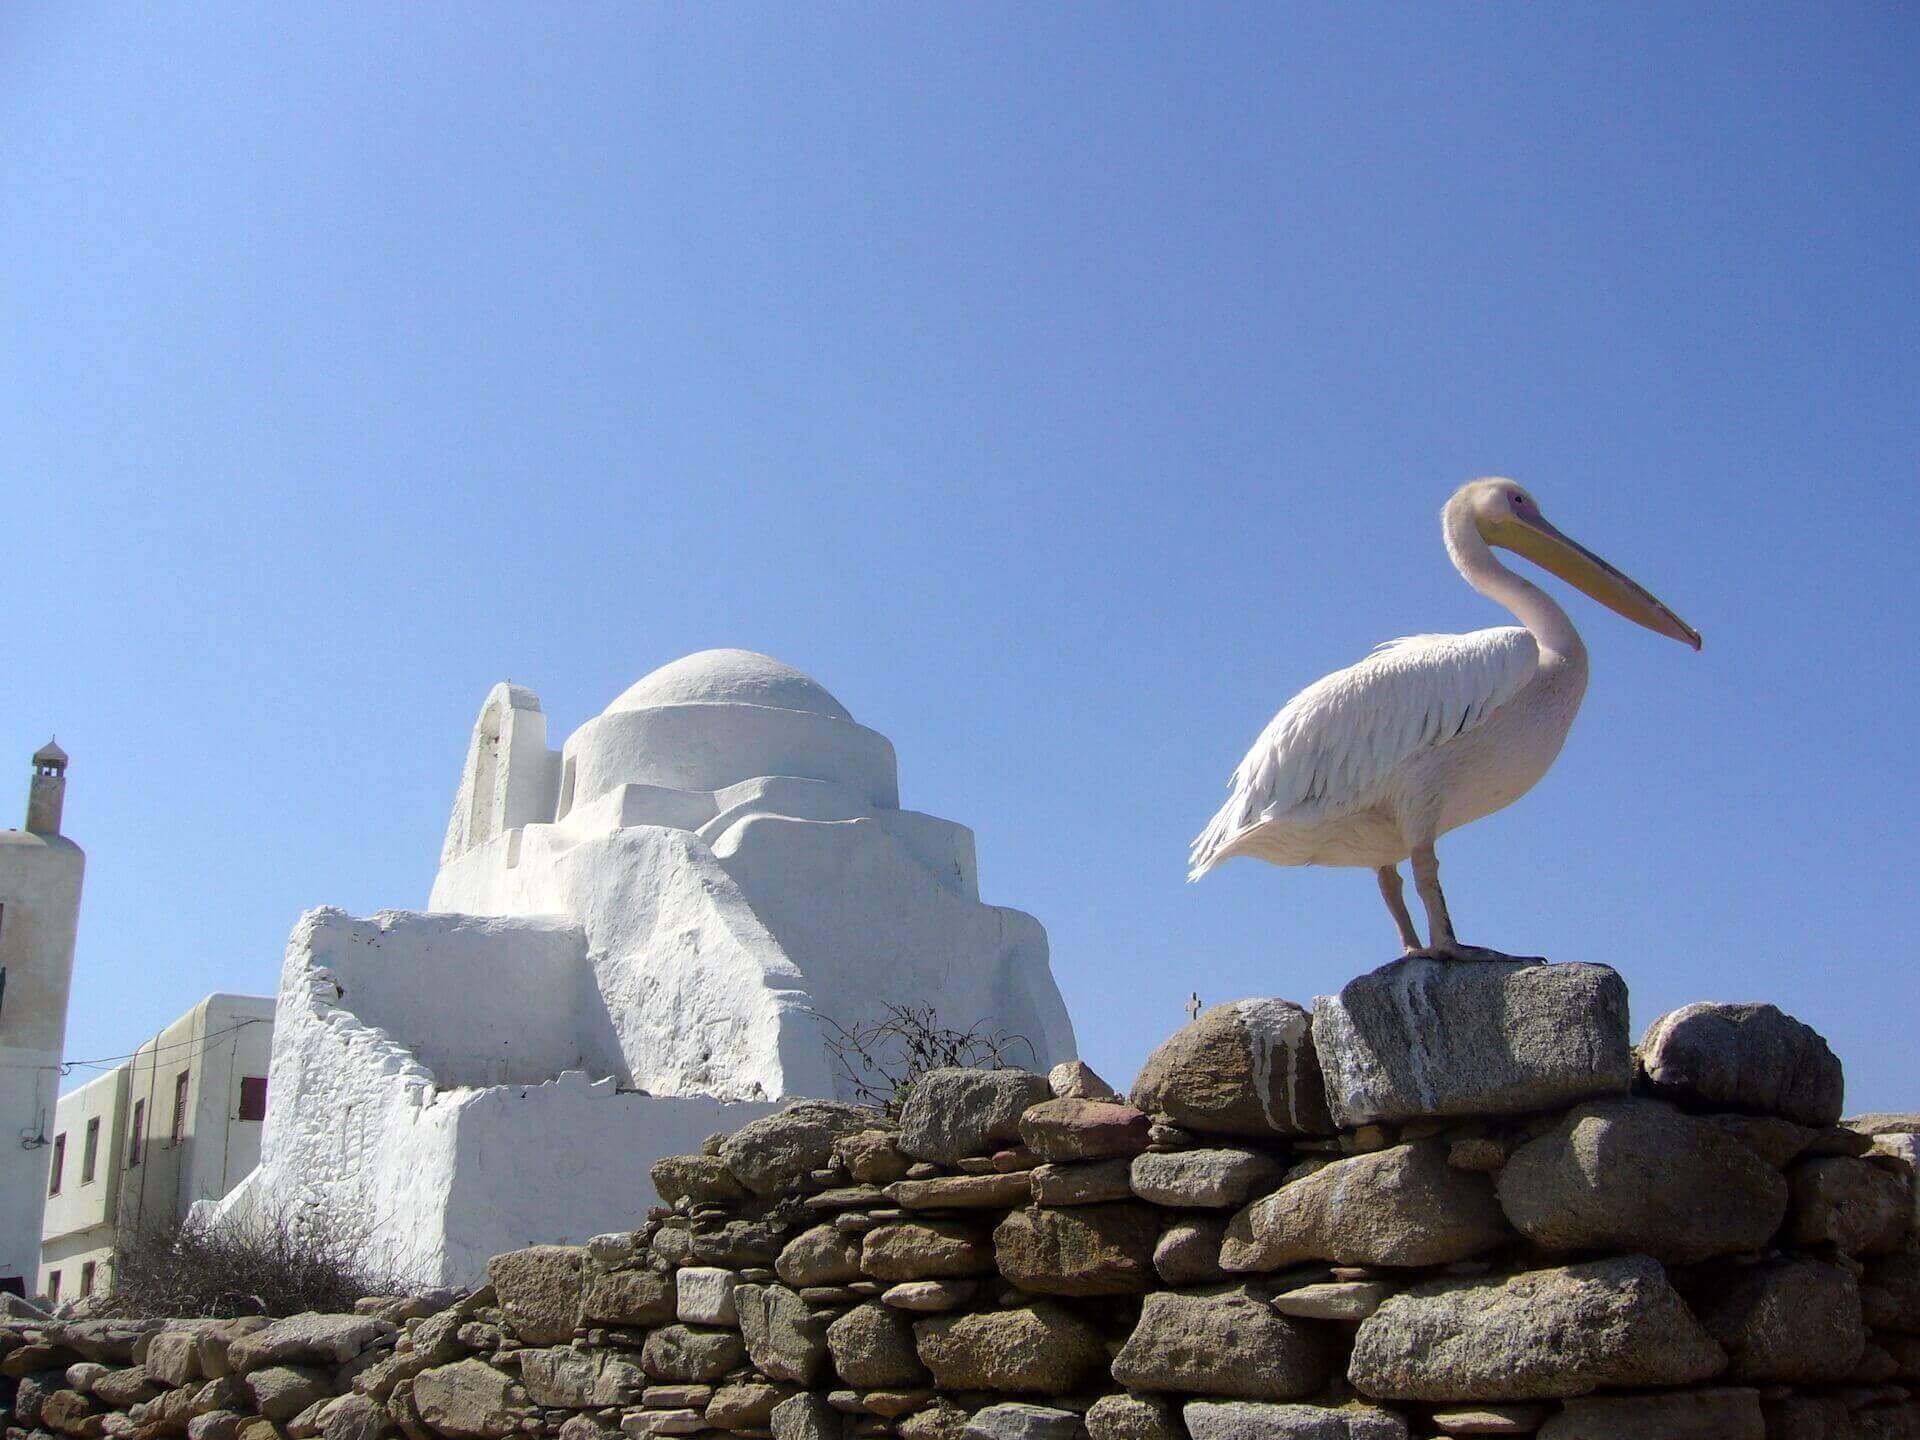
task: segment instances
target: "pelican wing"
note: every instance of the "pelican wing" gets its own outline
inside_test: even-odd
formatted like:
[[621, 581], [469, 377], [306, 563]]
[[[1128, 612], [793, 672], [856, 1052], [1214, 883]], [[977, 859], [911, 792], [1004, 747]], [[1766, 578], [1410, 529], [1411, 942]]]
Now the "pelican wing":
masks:
[[1524, 627], [1500, 627], [1463, 634], [1418, 635], [1386, 642], [1360, 663], [1326, 676], [1296, 695], [1269, 723], [1231, 778], [1228, 800], [1191, 847], [1189, 879], [1196, 879], [1234, 852], [1237, 842], [1264, 824], [1290, 818], [1327, 818], [1375, 804], [1396, 770], [1407, 758], [1472, 730], [1519, 691], [1533, 677], [1538, 661], [1537, 643]]

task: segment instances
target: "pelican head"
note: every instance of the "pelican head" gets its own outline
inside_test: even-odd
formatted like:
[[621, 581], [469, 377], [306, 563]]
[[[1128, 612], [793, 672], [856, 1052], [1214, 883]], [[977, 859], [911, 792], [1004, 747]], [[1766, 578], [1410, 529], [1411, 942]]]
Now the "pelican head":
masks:
[[1480, 537], [1488, 544], [1510, 550], [1558, 576], [1617, 613], [1657, 633], [1679, 640], [1699, 651], [1702, 636], [1641, 585], [1562, 532], [1545, 518], [1532, 494], [1509, 478], [1487, 478], [1470, 482], [1457, 491], [1448, 506], [1466, 508]]

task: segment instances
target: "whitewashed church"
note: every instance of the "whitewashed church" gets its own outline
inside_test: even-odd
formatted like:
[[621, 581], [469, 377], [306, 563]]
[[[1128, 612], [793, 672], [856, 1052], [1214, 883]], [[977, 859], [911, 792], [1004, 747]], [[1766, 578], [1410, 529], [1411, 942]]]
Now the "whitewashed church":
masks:
[[496, 685], [476, 721], [428, 909], [355, 918], [329, 908], [303, 915], [290, 940], [280, 986], [260, 1165], [218, 1209], [229, 1220], [265, 1212], [328, 1210], [370, 1234], [377, 1253], [425, 1282], [469, 1282], [499, 1250], [630, 1226], [653, 1200], [649, 1166], [798, 1097], [834, 1097], [837, 1083], [820, 1016], [848, 1025], [877, 1018], [886, 1002], [932, 1005], [948, 1024], [988, 1023], [1028, 1039], [1041, 1069], [1075, 1053], [1071, 1024], [1049, 967], [1046, 932], [1032, 915], [980, 903], [970, 830], [899, 806], [896, 759], [888, 738], [862, 726], [816, 681], [764, 655], [719, 649], [686, 657], [646, 676], [551, 751], [539, 698], [520, 685]]

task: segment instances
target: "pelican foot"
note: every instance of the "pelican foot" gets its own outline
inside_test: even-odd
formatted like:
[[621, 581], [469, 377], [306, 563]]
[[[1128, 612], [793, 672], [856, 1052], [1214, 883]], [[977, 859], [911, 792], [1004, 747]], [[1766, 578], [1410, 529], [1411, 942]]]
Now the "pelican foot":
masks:
[[1451, 945], [1425, 947], [1406, 951], [1403, 958], [1415, 958], [1446, 962], [1485, 962], [1545, 964], [1545, 957], [1514, 955], [1488, 948], [1455, 943]]

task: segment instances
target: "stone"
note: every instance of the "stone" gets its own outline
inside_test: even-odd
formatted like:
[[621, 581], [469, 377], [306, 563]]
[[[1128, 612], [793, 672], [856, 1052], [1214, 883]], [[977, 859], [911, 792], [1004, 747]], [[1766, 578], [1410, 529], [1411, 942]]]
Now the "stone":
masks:
[[869, 1301], [855, 1307], [834, 1321], [827, 1331], [827, 1340], [835, 1370], [846, 1384], [865, 1389], [895, 1389], [916, 1387], [926, 1383], [928, 1376], [918, 1357], [912, 1323], [907, 1315], [878, 1301]]
[[1022, 1114], [1031, 1106], [1053, 1098], [1045, 1077], [1018, 1070], [991, 1070], [955, 1067], [925, 1071], [914, 1083], [900, 1114], [899, 1149], [915, 1159], [950, 1165], [965, 1157], [989, 1153], [1021, 1140], [1019, 1125]]
[[976, 1390], [1053, 1395], [1073, 1394], [1098, 1380], [1107, 1368], [1107, 1350], [1099, 1335], [1085, 1319], [1054, 1303], [1043, 1301], [1024, 1307], [958, 1316], [936, 1316], [914, 1324], [918, 1354], [939, 1388], [947, 1390]]
[[630, 1413], [621, 1422], [621, 1432], [637, 1437], [667, 1435], [683, 1435], [700, 1433], [708, 1428], [704, 1412], [692, 1409], [650, 1410]]
[[698, 1265], [737, 1268], [773, 1264], [784, 1244], [788, 1227], [783, 1222], [770, 1218], [729, 1220], [716, 1227], [696, 1229], [691, 1236], [691, 1260]]
[[1738, 1139], [1768, 1164], [1782, 1170], [1816, 1141], [1820, 1131], [1772, 1116], [1754, 1116], [1722, 1112], [1700, 1115], [1700, 1119], [1721, 1129]]
[[[66, 1386], [82, 1394], [92, 1394], [95, 1382], [118, 1373], [111, 1367], [97, 1362], [81, 1361], [66, 1368], [65, 1375]], [[157, 1393], [159, 1387], [148, 1378], [145, 1367], [133, 1367], [141, 1382], [152, 1387], [153, 1393]]]
[[334, 1315], [306, 1313], [279, 1320], [232, 1343], [228, 1349], [228, 1366], [236, 1374], [270, 1364], [343, 1364], [375, 1344], [393, 1339], [398, 1327], [386, 1321], [354, 1314]]
[[1485, 1405], [1434, 1410], [1432, 1417], [1435, 1427], [1445, 1435], [1533, 1435], [1550, 1413], [1548, 1406], [1535, 1404]]
[[321, 1433], [325, 1440], [381, 1440], [395, 1429], [384, 1407], [363, 1395], [349, 1394], [338, 1399], [329, 1411]]
[[[141, 1363], [144, 1357], [137, 1352], [162, 1326], [163, 1322], [119, 1317], [104, 1317], [56, 1322], [47, 1331], [49, 1338], [74, 1351], [84, 1360], [116, 1366]], [[8, 1296], [8, 1300], [20, 1304], [16, 1297]], [[5, 1311], [0, 1308], [0, 1317], [4, 1317]]]
[[188, 1423], [187, 1434], [190, 1440], [237, 1440], [242, 1427], [250, 1417], [231, 1410], [215, 1410], [195, 1417]]
[[740, 1363], [748, 1352], [739, 1332], [725, 1329], [697, 1329], [676, 1322], [649, 1332], [641, 1353], [641, 1365], [646, 1375], [658, 1381], [681, 1383], [705, 1383], [717, 1380]]
[[1157, 1395], [1125, 1393], [1102, 1395], [1086, 1412], [1085, 1421], [1091, 1440], [1187, 1440], [1181, 1421], [1172, 1403]]
[[1895, 1254], [1869, 1260], [1860, 1281], [1863, 1314], [1867, 1324], [1876, 1330], [1887, 1330], [1908, 1333], [1920, 1333], [1920, 1254], [1909, 1247]]
[[1447, 962], [1409, 957], [1352, 980], [1337, 996], [1317, 999], [1312, 1029], [1333, 1116], [1343, 1127], [1423, 1118], [1518, 1114], [1549, 1110], [1629, 1089], [1633, 1075], [1626, 987], [1617, 972], [1603, 965], [1509, 961]]
[[1282, 1162], [1266, 1154], [1234, 1147], [1139, 1155], [1131, 1162], [1130, 1181], [1134, 1194], [1151, 1203], [1178, 1209], [1234, 1208], [1243, 1204], [1252, 1196], [1275, 1188], [1286, 1170]]
[[1920, 1404], [1902, 1403], [1894, 1396], [1888, 1396], [1894, 1403], [1869, 1405], [1850, 1414], [1855, 1440], [1920, 1440]]
[[576, 1329], [584, 1290], [585, 1246], [541, 1245], [494, 1256], [488, 1263], [488, 1273], [507, 1327], [522, 1343], [532, 1346], [559, 1345], [571, 1340]]
[[1762, 1405], [1768, 1440], [1858, 1440], [1846, 1402], [1835, 1396], [1790, 1395], [1764, 1399]]
[[1539, 1440], [1706, 1440], [1768, 1440], [1758, 1391], [1750, 1388], [1714, 1388], [1667, 1395], [1613, 1396], [1568, 1399], [1559, 1413], [1547, 1421], [1539, 1431]]
[[1643, 1036], [1639, 1053], [1641, 1080], [1652, 1092], [1690, 1107], [1771, 1115], [1817, 1128], [1837, 1123], [1843, 1106], [1844, 1078], [1841, 1063], [1818, 1033], [1770, 1004], [1694, 1003], [1658, 1018]]
[[584, 1324], [602, 1326], [651, 1327], [670, 1322], [677, 1313], [677, 1298], [673, 1276], [648, 1269], [590, 1272], [585, 1279], [581, 1313]]
[[333, 1395], [332, 1377], [326, 1370], [312, 1366], [268, 1365], [250, 1370], [240, 1378], [240, 1390], [253, 1410], [266, 1419], [277, 1421], [290, 1420], [316, 1401]]
[[649, 1386], [643, 1369], [615, 1352], [557, 1347], [519, 1351], [521, 1380], [534, 1404], [573, 1409], [598, 1408], [638, 1404]]
[[1552, 1132], [1518, 1148], [1501, 1172], [1497, 1187], [1500, 1203], [1513, 1225], [1544, 1250], [1643, 1253], [1672, 1265], [1765, 1249], [1787, 1213], [1787, 1182], [1749, 1147], [1717, 1126], [1690, 1118], [1664, 1103], [1629, 1096], [1578, 1105]]
[[907, 1311], [919, 1313], [942, 1313], [958, 1307], [971, 1299], [978, 1288], [976, 1282], [928, 1280], [903, 1282], [889, 1287], [880, 1296], [883, 1303]]
[[896, 1428], [901, 1440], [964, 1440], [965, 1426], [969, 1418], [965, 1410], [944, 1399], [937, 1398], [924, 1408], [900, 1420]]
[[1146, 1114], [1126, 1103], [1078, 1098], [1056, 1098], [1029, 1107], [1019, 1120], [1019, 1133], [1025, 1145], [1044, 1161], [1059, 1163], [1137, 1155], [1146, 1148], [1150, 1123]]
[[826, 1166], [833, 1156], [835, 1142], [841, 1137], [872, 1128], [882, 1119], [880, 1112], [870, 1107], [835, 1101], [804, 1100], [741, 1127], [723, 1141], [719, 1157], [738, 1180], [755, 1195], [773, 1195], [790, 1188], [811, 1171]]
[[1914, 1204], [1909, 1183], [1866, 1160], [1837, 1157], [1806, 1160], [1794, 1166], [1787, 1174], [1793, 1203], [1787, 1234], [1792, 1244], [1807, 1247], [1829, 1245], [1850, 1256], [1878, 1256], [1896, 1251], [1908, 1232]]
[[649, 1408], [678, 1409], [690, 1408], [704, 1410], [716, 1392], [714, 1386], [705, 1384], [650, 1384], [642, 1392], [641, 1403]]
[[1156, 1243], [1153, 1256], [1154, 1269], [1166, 1285], [1176, 1288], [1221, 1284], [1230, 1278], [1220, 1264], [1220, 1255], [1228, 1222], [1225, 1216], [1181, 1217], [1166, 1227]]
[[40, 1407], [40, 1423], [47, 1428], [76, 1440], [96, 1440], [107, 1432], [99, 1402], [72, 1389], [60, 1389], [47, 1396]]
[[1353, 1387], [1371, 1398], [1439, 1402], [1530, 1400], [1579, 1396], [1601, 1388], [1645, 1388], [1687, 1385], [1718, 1376], [1726, 1367], [1727, 1356], [1670, 1285], [1661, 1266], [1649, 1257], [1632, 1255], [1504, 1276], [1428, 1282], [1390, 1298], [1359, 1327], [1348, 1373]]
[[739, 1322], [733, 1294], [741, 1279], [733, 1270], [716, 1267], [697, 1266], [680, 1268], [676, 1276], [677, 1305], [676, 1316], [681, 1322], [736, 1328]]
[[822, 1224], [807, 1230], [788, 1242], [775, 1263], [775, 1269], [783, 1283], [797, 1289], [805, 1286], [842, 1284], [863, 1278], [860, 1262], [861, 1245], [858, 1239], [843, 1234], [830, 1224]]
[[1444, 1142], [1424, 1140], [1382, 1151], [1337, 1160], [1253, 1203], [1231, 1220], [1221, 1252], [1221, 1265], [1230, 1272], [1271, 1271], [1312, 1259], [1348, 1265], [1431, 1266], [1467, 1259], [1506, 1244], [1512, 1237], [1488, 1176], [1448, 1167]]
[[1202, 1134], [1252, 1137], [1331, 1134], [1333, 1129], [1307, 1011], [1281, 999], [1249, 999], [1211, 1007], [1160, 1045], [1146, 1060], [1128, 1098], [1138, 1110], [1170, 1119], [1176, 1125]]
[[1142, 1292], [1154, 1286], [1153, 1256], [1160, 1221], [1153, 1211], [1136, 1203], [1120, 1203], [1052, 1209], [1032, 1207], [1010, 1213], [993, 1232], [994, 1252], [1001, 1275], [1029, 1293], [1075, 1296], [1112, 1295]]
[[126, 1409], [151, 1399], [161, 1393], [161, 1387], [143, 1365], [114, 1370], [98, 1367], [100, 1373], [87, 1385], [76, 1384], [73, 1371], [81, 1367], [69, 1368], [67, 1379], [70, 1385], [84, 1393], [91, 1393], [111, 1408]]
[[1505, 1164], [1511, 1152], [1508, 1145], [1497, 1139], [1486, 1137], [1474, 1137], [1453, 1141], [1448, 1147], [1447, 1164], [1453, 1168], [1490, 1174], [1498, 1172]]
[[1114, 1159], [1068, 1164], [1043, 1164], [1028, 1172], [1031, 1198], [1038, 1204], [1060, 1206], [1092, 1204], [1132, 1197], [1130, 1159], [1119, 1157]]
[[744, 1199], [749, 1193], [718, 1156], [703, 1155], [679, 1155], [664, 1157], [654, 1162], [650, 1170], [650, 1177], [662, 1203], [671, 1206], [683, 1201], [728, 1203]]
[[887, 1196], [904, 1209], [1001, 1209], [1025, 1202], [1030, 1196], [1030, 1180], [1025, 1172], [1007, 1172], [898, 1181], [887, 1187]]
[[1303, 1404], [1273, 1404], [1243, 1401], [1198, 1400], [1187, 1403], [1182, 1411], [1192, 1440], [1407, 1440], [1409, 1432], [1405, 1420], [1393, 1412], [1373, 1406], [1354, 1405], [1335, 1408]]
[[1312, 1396], [1326, 1384], [1335, 1356], [1328, 1330], [1279, 1315], [1251, 1287], [1239, 1286], [1200, 1294], [1159, 1292], [1147, 1296], [1134, 1331], [1111, 1363], [1112, 1378], [1128, 1389], [1193, 1393], [1251, 1399], [1289, 1400]]
[[704, 1417], [708, 1426], [735, 1431], [769, 1428], [773, 1410], [793, 1393], [790, 1389], [762, 1382], [738, 1382], [721, 1387], [713, 1396], [705, 1409]]
[[834, 1155], [846, 1168], [853, 1179], [863, 1183], [883, 1185], [904, 1177], [913, 1161], [897, 1147], [895, 1132], [878, 1129], [864, 1129], [839, 1137], [834, 1143]]
[[771, 1412], [769, 1424], [775, 1440], [841, 1440], [844, 1422], [842, 1417], [829, 1406], [823, 1397], [808, 1393], [801, 1393], [781, 1402]]
[[1860, 1358], [1866, 1341], [1859, 1287], [1853, 1276], [1840, 1267], [1809, 1259], [1779, 1259], [1756, 1265], [1718, 1267], [1695, 1276], [1690, 1288], [1701, 1323], [1729, 1355], [1726, 1379], [1755, 1383], [1828, 1383], [1849, 1373]]
[[829, 1356], [826, 1333], [831, 1317], [812, 1310], [796, 1292], [781, 1285], [742, 1285], [736, 1289], [735, 1298], [745, 1345], [754, 1365], [770, 1379], [806, 1386], [813, 1385], [825, 1369]]
[[1274, 1296], [1271, 1303], [1276, 1313], [1296, 1318], [1351, 1322], [1361, 1321], [1373, 1313], [1397, 1289], [1393, 1284], [1377, 1281], [1338, 1281], [1304, 1285]]
[[874, 1279], [889, 1282], [919, 1279], [964, 1278], [995, 1272], [994, 1248], [988, 1236], [975, 1226], [952, 1221], [922, 1220], [882, 1225], [864, 1234], [860, 1260], [864, 1273]]
[[964, 1431], [969, 1440], [1087, 1440], [1086, 1422], [1075, 1412], [1021, 1402], [1007, 1402], [984, 1407], [972, 1416]]
[[1050, 1090], [1055, 1098], [1109, 1101], [1121, 1098], [1113, 1088], [1083, 1061], [1077, 1059], [1062, 1062], [1051, 1069], [1047, 1077]]

